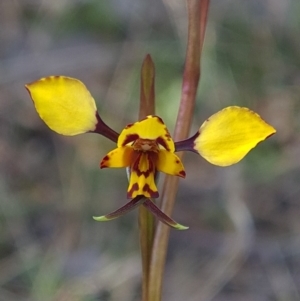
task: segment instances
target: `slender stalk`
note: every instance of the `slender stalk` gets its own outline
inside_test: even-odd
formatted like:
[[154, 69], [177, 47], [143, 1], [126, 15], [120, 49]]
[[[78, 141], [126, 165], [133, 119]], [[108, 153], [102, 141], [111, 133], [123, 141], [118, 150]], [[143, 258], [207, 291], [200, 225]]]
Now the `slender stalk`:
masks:
[[94, 131], [91, 131], [91, 133], [96, 133], [101, 135], [107, 138], [116, 143], [117, 143], [118, 138], [119, 134], [112, 129], [105, 123], [104, 122], [99, 115], [97, 111], [96, 116], [98, 122]]
[[141, 70], [141, 76], [140, 97], [140, 101], [139, 118], [142, 119], [146, 117], [148, 115], [154, 115], [155, 113], [155, 69], [154, 64], [150, 55], [148, 54], [147, 54], [143, 62], [143, 64]]
[[[185, 67], [183, 77], [181, 100], [174, 133], [174, 140], [180, 140], [184, 139], [188, 136], [190, 129], [196, 97], [198, 83], [200, 76], [200, 60], [206, 24], [209, 2], [209, 0], [187, 0], [188, 18], [189, 22], [188, 29], [188, 41]], [[168, 242], [170, 228], [161, 223], [157, 224], [153, 245], [153, 253], [152, 251], [149, 279], [149, 301], [161, 301], [162, 285]], [[161, 198], [162, 202], [161, 210], [170, 216], [173, 210], [178, 184], [178, 177], [171, 177], [167, 176], [165, 180]], [[182, 153], [179, 153], [180, 158], [182, 158]]]
[[[142, 261], [143, 276], [142, 287], [142, 301], [148, 301], [148, 292], [149, 272], [154, 233], [154, 227], [155, 227], [153, 215], [143, 206], [139, 206], [139, 219], [140, 241]], [[139, 119], [144, 119], [147, 115], [151, 115], [155, 114], [155, 71], [154, 64], [152, 60], [150, 55], [148, 54], [145, 58], [142, 66], [141, 73], [140, 101]]]

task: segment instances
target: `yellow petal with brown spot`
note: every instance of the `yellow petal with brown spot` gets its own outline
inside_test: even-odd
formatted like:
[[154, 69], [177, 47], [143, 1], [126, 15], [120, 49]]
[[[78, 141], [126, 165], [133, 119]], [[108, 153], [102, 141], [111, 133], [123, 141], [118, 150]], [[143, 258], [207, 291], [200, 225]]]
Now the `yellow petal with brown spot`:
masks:
[[134, 151], [132, 147], [128, 146], [124, 146], [124, 147], [117, 148], [109, 152], [102, 160], [100, 164], [101, 169], [102, 168], [107, 168], [105, 167], [112, 168], [116, 168], [127, 167], [131, 165], [133, 157], [133, 153]]
[[156, 116], [149, 115], [144, 119], [135, 123], [127, 125], [120, 135], [118, 141], [118, 147], [126, 145], [133, 142], [139, 138], [141, 139], [154, 140], [161, 146], [169, 151], [174, 152], [175, 148], [174, 143], [172, 139], [166, 126], [160, 117]]
[[167, 174], [183, 177], [184, 178], [186, 174], [185, 175], [184, 167], [179, 157], [173, 153], [161, 149], [158, 153], [158, 159], [156, 163], [156, 169]]
[[132, 165], [130, 169], [130, 178], [128, 190], [127, 195], [128, 198], [134, 198], [139, 195], [143, 195], [149, 198], [156, 198], [159, 196], [157, 188], [155, 182], [155, 162], [153, 162], [153, 158], [150, 157], [148, 153], [144, 152], [140, 152], [137, 156]]

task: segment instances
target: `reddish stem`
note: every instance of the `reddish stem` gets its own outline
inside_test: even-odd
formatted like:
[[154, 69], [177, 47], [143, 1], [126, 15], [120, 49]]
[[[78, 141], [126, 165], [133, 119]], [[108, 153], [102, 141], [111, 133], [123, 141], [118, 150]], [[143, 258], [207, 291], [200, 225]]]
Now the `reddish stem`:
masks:
[[[183, 78], [181, 100], [175, 128], [174, 139], [177, 141], [185, 139], [189, 134], [197, 92], [198, 83], [200, 76], [200, 59], [206, 25], [209, 0], [187, 0], [188, 16], [189, 21], [188, 32], [188, 42], [185, 66]], [[151, 260], [149, 279], [149, 301], [157, 301], [161, 300], [162, 284], [168, 244], [169, 234], [170, 228], [159, 222], [156, 229], [153, 245], [153, 250]], [[173, 210], [178, 184], [178, 177], [172, 177], [168, 176], [165, 180], [162, 195], [162, 204], [161, 208], [167, 215], [171, 215]], [[179, 153], [179, 157], [182, 158], [182, 153]]]

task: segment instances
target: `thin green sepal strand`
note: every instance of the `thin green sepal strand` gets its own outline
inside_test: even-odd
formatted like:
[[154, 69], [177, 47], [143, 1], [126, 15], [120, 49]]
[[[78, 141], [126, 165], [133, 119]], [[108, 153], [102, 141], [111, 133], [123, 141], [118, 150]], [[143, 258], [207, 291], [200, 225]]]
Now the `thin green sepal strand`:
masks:
[[143, 204], [143, 206], [147, 208], [150, 212], [162, 222], [167, 225], [175, 229], [180, 230], [187, 230], [189, 227], [182, 225], [178, 223], [164, 213], [156, 206], [154, 202], [149, 199], [147, 199]]
[[134, 209], [138, 206], [145, 201], [145, 200], [144, 196], [140, 195], [139, 195], [115, 211], [112, 212], [106, 215], [100, 216], [99, 217], [93, 216], [93, 219], [97, 221], [109, 221], [117, 218], [125, 214]]

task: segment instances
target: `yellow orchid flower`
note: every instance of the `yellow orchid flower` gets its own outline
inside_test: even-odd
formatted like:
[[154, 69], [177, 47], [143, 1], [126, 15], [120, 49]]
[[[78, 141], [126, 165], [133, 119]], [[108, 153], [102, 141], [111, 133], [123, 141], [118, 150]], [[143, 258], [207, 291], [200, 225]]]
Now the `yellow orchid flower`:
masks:
[[50, 76], [26, 85], [28, 91], [41, 118], [51, 129], [60, 134], [67, 135], [75, 135], [88, 132], [100, 134], [117, 143], [117, 148], [109, 152], [102, 160], [100, 164], [100, 168], [119, 168], [123, 167], [128, 169], [129, 185], [126, 196], [131, 200], [123, 206], [110, 214], [93, 218], [99, 221], [107, 221], [120, 216], [142, 204], [163, 222], [177, 229], [186, 229], [187, 227], [180, 225], [162, 212], [150, 198], [157, 198], [159, 194], [156, 185], [156, 180], [158, 172], [185, 177], [184, 167], [180, 159], [173, 153], [179, 151], [191, 151], [200, 155], [210, 163], [220, 166], [228, 166], [238, 162], [253, 148], [260, 142], [264, 140], [276, 132], [275, 128], [268, 124], [256, 113], [246, 108], [234, 106], [227, 107], [213, 115], [204, 122], [195, 135], [185, 140], [174, 143], [165, 124], [160, 117], [151, 115], [144, 119], [126, 126], [120, 134], [116, 132], [106, 125], [100, 117], [94, 100], [84, 84], [76, 79], [63, 76]]
[[185, 173], [183, 165], [179, 157], [174, 154], [175, 146], [173, 141], [162, 119], [157, 116], [148, 116], [147, 118], [136, 123], [127, 125], [119, 136], [117, 144], [118, 148], [113, 150], [105, 156], [100, 164], [101, 168], [108, 167], [129, 167], [130, 172], [129, 183], [129, 187], [127, 193], [127, 198], [134, 198], [140, 194], [148, 198], [156, 198], [159, 196], [155, 181], [155, 175], [158, 170], [167, 174], [185, 177]]

